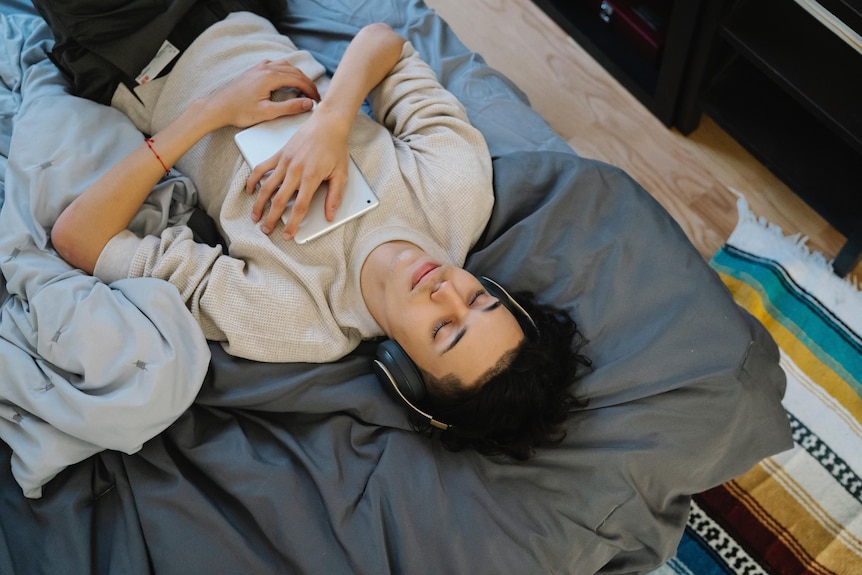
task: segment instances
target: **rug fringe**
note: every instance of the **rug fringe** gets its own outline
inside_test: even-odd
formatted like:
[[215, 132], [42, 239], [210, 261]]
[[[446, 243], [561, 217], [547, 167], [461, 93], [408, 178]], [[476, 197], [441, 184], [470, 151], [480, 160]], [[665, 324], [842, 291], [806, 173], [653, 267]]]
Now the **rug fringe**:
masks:
[[750, 209], [747, 201], [742, 193], [730, 189], [738, 197], [737, 206], [739, 215], [736, 228], [727, 240], [727, 244], [778, 262], [793, 278], [796, 282], [819, 300], [823, 304], [841, 317], [851, 318], [852, 328], [857, 333], [862, 333], [862, 287], [856, 278], [839, 278], [832, 269], [832, 260], [828, 260], [822, 253], [810, 249], [807, 244], [809, 238], [798, 233], [786, 236], [780, 226], [755, 215]]

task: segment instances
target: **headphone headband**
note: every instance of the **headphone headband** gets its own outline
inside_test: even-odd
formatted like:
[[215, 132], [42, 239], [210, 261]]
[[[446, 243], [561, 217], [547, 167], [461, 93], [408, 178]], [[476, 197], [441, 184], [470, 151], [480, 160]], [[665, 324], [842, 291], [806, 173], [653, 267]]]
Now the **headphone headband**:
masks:
[[481, 276], [480, 281], [488, 293], [500, 300], [503, 305], [516, 319], [524, 332], [526, 337], [532, 341], [538, 340], [539, 334], [538, 327], [533, 319], [523, 307], [499, 284], [486, 276]]

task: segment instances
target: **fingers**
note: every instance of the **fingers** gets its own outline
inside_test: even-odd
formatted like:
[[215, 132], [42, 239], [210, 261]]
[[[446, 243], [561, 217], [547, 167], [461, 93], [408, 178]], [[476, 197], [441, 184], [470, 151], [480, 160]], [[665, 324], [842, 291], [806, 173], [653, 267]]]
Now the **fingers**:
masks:
[[[269, 235], [273, 231], [284, 214], [288, 216], [284, 224], [283, 235], [285, 240], [293, 239], [299, 228], [301, 223], [308, 213], [311, 200], [320, 187], [322, 183], [310, 178], [297, 185], [289, 176], [284, 179], [279, 187], [275, 187], [271, 185], [272, 180], [281, 179], [274, 171], [261, 186], [258, 197], [253, 208], [253, 221], [260, 221], [260, 228], [263, 233]], [[325, 216], [331, 221], [334, 216], [335, 207], [331, 209], [327, 208]], [[340, 192], [333, 197], [340, 201]], [[261, 217], [268, 205], [269, 206], [265, 216]], [[327, 205], [330, 201], [330, 195], [327, 193]], [[293, 200], [292, 207], [289, 203]]]
[[[261, 184], [252, 211], [252, 217], [254, 222], [261, 221], [260, 230], [267, 235], [274, 230], [280, 218], [287, 208], [288, 204], [295, 194], [299, 183], [299, 178], [289, 170], [285, 170], [283, 166], [277, 166]], [[263, 216], [268, 204], [270, 209]]]
[[294, 88], [300, 91], [305, 96], [314, 100], [320, 100], [320, 95], [316, 85], [302, 70], [293, 65], [287, 60], [280, 60], [275, 62], [265, 61], [262, 64], [263, 68], [269, 71], [268, 81], [272, 83], [272, 91], [281, 88]]
[[[296, 200], [291, 213], [295, 211], [296, 204], [299, 200], [298, 192], [295, 191], [295, 187], [283, 184], [281, 188], [274, 194], [270, 203], [269, 210], [263, 219], [260, 228], [262, 232], [268, 235], [274, 230], [279, 220], [286, 211], [291, 200], [296, 196]], [[286, 233], [284, 239], [290, 239]], [[298, 228], [298, 222], [296, 227]]]
[[272, 118], [283, 116], [300, 114], [311, 110], [314, 105], [314, 101], [309, 98], [297, 98], [278, 102], [267, 101], [262, 104], [267, 117]]
[[347, 180], [347, 173], [337, 173], [328, 181], [328, 188], [325, 201], [325, 216], [328, 221], [332, 221], [335, 217], [335, 213], [341, 202], [345, 185]]
[[[257, 189], [257, 195], [252, 208], [252, 220], [256, 223], [260, 221], [270, 200], [271, 196], [279, 190], [284, 179], [285, 170], [280, 168], [277, 163], [273, 164], [271, 169], [272, 160], [268, 160], [254, 169], [248, 179], [246, 192], [249, 194], [254, 193]], [[271, 229], [265, 233], [270, 233]]]
[[308, 212], [313, 195], [317, 192], [321, 184], [319, 180], [315, 183], [315, 180], [311, 178], [304, 178], [296, 194], [296, 198], [290, 211], [290, 215], [284, 225], [283, 236], [284, 240], [289, 240], [293, 238], [297, 232], [302, 221]]
[[[273, 156], [252, 169], [246, 183], [246, 193], [250, 195], [255, 192], [258, 185], [262, 183], [268, 173], [278, 165], [278, 156]], [[261, 213], [258, 213], [255, 222], [259, 219]]]
[[[348, 174], [339, 172], [335, 174], [328, 180], [321, 182], [319, 178], [308, 177], [304, 178], [296, 194], [296, 198], [284, 227], [283, 236], [286, 241], [293, 238], [297, 232], [301, 223], [308, 213], [310, 204], [315, 193], [325, 193], [324, 214], [328, 221], [334, 221], [336, 211], [341, 202]], [[275, 209], [280, 215], [284, 211], [279, 203], [274, 200], [271, 210]], [[325, 189], [320, 190], [321, 186]]]
[[[269, 235], [275, 228], [295, 196], [295, 201], [289, 211], [289, 217], [285, 224], [283, 236], [287, 240], [292, 239], [298, 230], [300, 224], [307, 213], [312, 198], [320, 184], [320, 179], [306, 178], [301, 182], [297, 170], [285, 169], [284, 164], [276, 164], [260, 181], [256, 199], [252, 208], [252, 220], [260, 223], [260, 228], [263, 233]], [[260, 169], [266, 169], [265, 165], [261, 164], [253, 173]], [[249, 181], [253, 180], [250, 175]]]
[[[320, 100], [320, 94], [314, 82], [299, 69], [285, 60], [274, 62], [264, 61], [233, 79], [207, 97], [211, 103], [210, 109], [220, 125], [230, 125], [242, 128], [280, 116], [297, 114], [311, 109], [314, 101]], [[300, 97], [285, 98], [284, 94], [290, 92], [296, 92]]]

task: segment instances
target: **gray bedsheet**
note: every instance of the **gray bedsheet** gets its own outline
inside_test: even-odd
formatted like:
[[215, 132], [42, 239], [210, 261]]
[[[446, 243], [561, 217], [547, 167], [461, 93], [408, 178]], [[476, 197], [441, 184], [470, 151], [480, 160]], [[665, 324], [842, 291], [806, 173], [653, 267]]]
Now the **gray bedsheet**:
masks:
[[[759, 459], [791, 446], [787, 421], [780, 404], [784, 383], [775, 347], [763, 328], [738, 308], [671, 218], [638, 184], [616, 168], [576, 156], [529, 107], [518, 90], [463, 47], [439, 18], [418, 1], [319, 2], [290, 0], [291, 14], [279, 27], [332, 70], [350, 37], [367, 21], [386, 20], [409, 38], [466, 106], [473, 122], [484, 132], [494, 156], [497, 203], [486, 233], [468, 260], [468, 267], [571, 310], [590, 342], [586, 350], [596, 366], [573, 389], [587, 406], [573, 413], [564, 444], [540, 451], [528, 464], [490, 459], [471, 453], [450, 453], [410, 430], [407, 415], [370, 374], [371, 342], [341, 361], [329, 365], [261, 364], [228, 357], [217, 345], [201, 346], [167, 291], [142, 279], [108, 288], [58, 266], [43, 235], [30, 260], [7, 272], [14, 249], [8, 237], [23, 225], [37, 238], [73, 189], [59, 185], [20, 192], [13, 174], [19, 140], [33, 155], [76, 137], [77, 122], [57, 122], [23, 133], [40, 116], [19, 114], [28, 69], [50, 68], [37, 52], [14, 48], [32, 45], [40, 29], [28, 6], [17, 2], [3, 4], [4, 45], [0, 49], [0, 146], [8, 161], [0, 222], [15, 215], [15, 227], [0, 226], [4, 311], [26, 279], [53, 285], [66, 280], [105, 297], [93, 309], [123, 323], [100, 303], [121, 301], [130, 318], [146, 317], [163, 356], [174, 360], [149, 389], [182, 396], [169, 404], [177, 420], [159, 433], [164, 414], [129, 408], [151, 439], [139, 446], [112, 446], [98, 453], [72, 452], [80, 462], [60, 470], [38, 499], [26, 499], [12, 475], [18, 447], [4, 435], [0, 447], [0, 573], [507, 573], [631, 573], [648, 571], [672, 555], [686, 521], [690, 495], [742, 473]], [[54, 331], [26, 328], [0, 315], [0, 364], [4, 394], [32, 390], [32, 381], [15, 375], [21, 365], [45, 366], [42, 349], [6, 335], [20, 332], [49, 344]], [[65, 147], [64, 162], [98, 171], [121, 149], [102, 135], [125, 131], [124, 119], [108, 109], [88, 108], [96, 136]], [[161, 226], [168, 216], [182, 218], [194, 189], [180, 177], [164, 190], [141, 226]], [[79, 429], [105, 441], [121, 420], [79, 420]], [[77, 369], [61, 369], [59, 386], [84, 387], [77, 371], [92, 368], [80, 357]], [[68, 117], [73, 98], [55, 94], [49, 106]], [[55, 291], [56, 308], [74, 311], [80, 300]], [[118, 377], [109, 390], [121, 394], [135, 388]], [[109, 339], [96, 333], [88, 348]], [[84, 334], [96, 320], [79, 322]], [[2, 396], [0, 410], [16, 402]]]

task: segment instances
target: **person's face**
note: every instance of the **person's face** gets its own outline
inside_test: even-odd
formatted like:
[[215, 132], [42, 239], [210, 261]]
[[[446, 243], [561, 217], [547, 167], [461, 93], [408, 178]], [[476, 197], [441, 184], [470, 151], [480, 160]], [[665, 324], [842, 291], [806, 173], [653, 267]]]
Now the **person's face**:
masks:
[[383, 275], [381, 285], [383, 290], [372, 313], [388, 336], [396, 340], [419, 367], [439, 379], [452, 373], [468, 387], [475, 386], [482, 375], [495, 366], [505, 353], [515, 349], [524, 338], [524, 334], [514, 316], [495, 298], [487, 294], [477, 278], [462, 268], [439, 264], [416, 246], [408, 246], [392, 257]]

